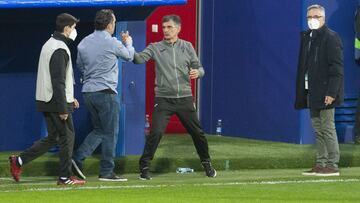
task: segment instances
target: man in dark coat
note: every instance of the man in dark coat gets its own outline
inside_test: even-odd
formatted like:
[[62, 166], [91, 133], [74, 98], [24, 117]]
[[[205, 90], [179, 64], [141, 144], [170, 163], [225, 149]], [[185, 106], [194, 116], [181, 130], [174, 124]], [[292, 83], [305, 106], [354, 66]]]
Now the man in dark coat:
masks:
[[[354, 47], [355, 61], [359, 66], [360, 64], [360, 0], [355, 15], [354, 29], [355, 27], [355, 42]], [[360, 144], [360, 101], [358, 98], [357, 108], [355, 116], [355, 123], [354, 127], [355, 139], [355, 144]], [[360, 99], [360, 95], [359, 93], [359, 97]]]
[[340, 156], [338, 143], [334, 119], [334, 107], [343, 103], [343, 48], [341, 40], [337, 33], [329, 29], [325, 24], [325, 9], [319, 5], [313, 5], [307, 8], [307, 17], [309, 30], [302, 33], [296, 85], [296, 95], [295, 108], [300, 109], [309, 108], [310, 110], [312, 125], [315, 130], [316, 136], [316, 147], [317, 151], [316, 158], [316, 163], [312, 169], [303, 173], [303, 175], [332, 176], [339, 176], [338, 164]]

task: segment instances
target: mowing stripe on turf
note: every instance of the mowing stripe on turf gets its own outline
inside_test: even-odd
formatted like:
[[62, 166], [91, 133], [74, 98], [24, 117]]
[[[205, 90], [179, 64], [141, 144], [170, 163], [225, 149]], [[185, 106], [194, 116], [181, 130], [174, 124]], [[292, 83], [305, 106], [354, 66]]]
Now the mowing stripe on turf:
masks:
[[[77, 190], [87, 190], [110, 189], [127, 189], [146, 188], [150, 188], [173, 187], [178, 187], [190, 185], [188, 184], [168, 185], [164, 184], [165, 185], [140, 185], [118, 186], [81, 186], [63, 187], [39, 188], [18, 189], [10, 190], [0, 191], [0, 193], [11, 192], [21, 192], [42, 191], [54, 191]], [[190, 184], [194, 186], [221, 186], [242, 185], [267, 185], [290, 184], [294, 184], [317, 183], [323, 183], [346, 182], [360, 182], [360, 179], [318, 179], [314, 180], [303, 180], [281, 181], [264, 181], [242, 182], [219, 183], [217, 183]]]

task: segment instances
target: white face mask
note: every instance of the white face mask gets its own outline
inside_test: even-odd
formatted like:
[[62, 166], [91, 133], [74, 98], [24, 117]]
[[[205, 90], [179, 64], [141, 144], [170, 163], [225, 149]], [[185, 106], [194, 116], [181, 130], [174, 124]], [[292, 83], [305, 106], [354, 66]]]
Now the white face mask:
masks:
[[311, 30], [315, 30], [320, 28], [320, 21], [317, 19], [311, 18], [313, 19], [308, 20], [308, 26]]
[[74, 42], [77, 36], [77, 30], [75, 29], [73, 30], [72, 30], [69, 36], [69, 38], [73, 40]]

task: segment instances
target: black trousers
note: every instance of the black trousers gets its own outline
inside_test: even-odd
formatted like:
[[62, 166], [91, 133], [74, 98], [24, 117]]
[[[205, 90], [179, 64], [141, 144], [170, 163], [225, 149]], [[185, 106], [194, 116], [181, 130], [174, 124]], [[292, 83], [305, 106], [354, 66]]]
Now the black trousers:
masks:
[[193, 97], [177, 98], [163, 98], [157, 97], [155, 99], [155, 103], [152, 120], [152, 127], [149, 136], [147, 136], [143, 153], [139, 161], [140, 170], [144, 168], [149, 167], [150, 162], [153, 158], [159, 143], [164, 132], [166, 128], [170, 118], [173, 114], [177, 115], [183, 125], [191, 136], [196, 149], [201, 161], [210, 161], [210, 157], [208, 151], [208, 143], [200, 124], [193, 101]]
[[60, 168], [59, 177], [68, 177], [72, 175], [71, 168], [71, 158], [73, 150], [74, 142], [74, 136], [75, 136], [72, 116], [70, 113], [66, 121], [61, 120], [58, 113], [54, 113], [44, 112], [44, 116], [47, 124], [48, 136], [41, 139], [37, 141], [29, 148], [20, 154], [22, 160], [24, 165], [37, 158], [45, 153], [50, 149], [55, 146], [59, 146], [59, 150]]

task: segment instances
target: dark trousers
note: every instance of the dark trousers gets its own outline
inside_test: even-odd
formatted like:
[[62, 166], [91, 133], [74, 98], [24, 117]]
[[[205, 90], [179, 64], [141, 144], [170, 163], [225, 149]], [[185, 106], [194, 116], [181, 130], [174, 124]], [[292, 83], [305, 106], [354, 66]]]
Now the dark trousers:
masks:
[[48, 136], [41, 139], [37, 141], [29, 148], [20, 154], [22, 160], [24, 165], [37, 158], [45, 153], [50, 149], [55, 146], [59, 146], [60, 170], [59, 177], [67, 177], [71, 176], [71, 158], [73, 150], [74, 142], [74, 136], [75, 136], [72, 116], [70, 113], [66, 121], [61, 120], [58, 113], [54, 113], [44, 112], [44, 116], [47, 124]]
[[202, 129], [201, 128], [200, 124], [193, 101], [193, 97], [177, 98], [160, 98], [155, 98], [155, 103], [152, 120], [152, 125], [149, 136], [147, 136], [143, 153], [139, 161], [140, 170], [144, 168], [149, 167], [150, 162], [153, 158], [161, 138], [166, 128], [170, 118], [173, 114], [177, 115], [183, 125], [191, 136], [196, 149], [201, 161], [210, 161], [210, 157], [208, 151], [208, 145], [207, 140]]

